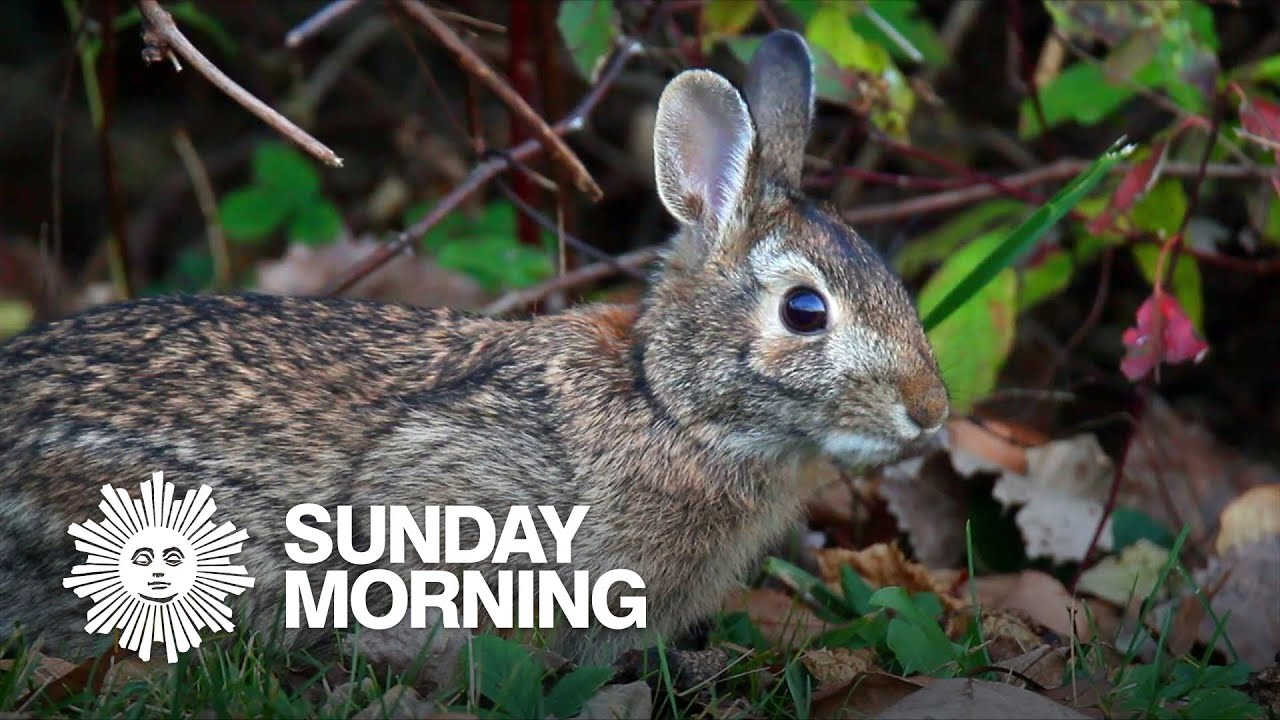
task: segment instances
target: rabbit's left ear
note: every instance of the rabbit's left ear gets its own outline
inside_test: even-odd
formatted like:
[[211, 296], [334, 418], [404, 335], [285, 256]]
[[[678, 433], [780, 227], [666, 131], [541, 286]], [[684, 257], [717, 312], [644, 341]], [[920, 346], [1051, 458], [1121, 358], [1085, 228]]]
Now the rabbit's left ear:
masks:
[[813, 62], [804, 38], [790, 30], [777, 30], [765, 37], [750, 62], [744, 89], [745, 99], [756, 130], [761, 167], [765, 172], [779, 177], [795, 187], [800, 184], [804, 152], [809, 136], [814, 110]]

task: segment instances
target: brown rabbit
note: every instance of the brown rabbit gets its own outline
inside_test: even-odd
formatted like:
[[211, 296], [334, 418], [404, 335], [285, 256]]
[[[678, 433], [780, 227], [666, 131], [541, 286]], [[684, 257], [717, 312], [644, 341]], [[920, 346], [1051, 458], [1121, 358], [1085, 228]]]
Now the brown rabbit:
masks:
[[[248, 530], [249, 539], [238, 558], [258, 584], [243, 595], [237, 622], [266, 626], [281, 599], [284, 569], [297, 569], [284, 553], [286, 512], [292, 505], [478, 505], [503, 518], [511, 505], [591, 506], [573, 545], [573, 567], [598, 575], [615, 567], [635, 570], [646, 583], [649, 631], [666, 635], [715, 612], [765, 546], [797, 520], [803, 499], [796, 475], [809, 462], [829, 458], [858, 467], [885, 462], [938, 429], [948, 412], [947, 393], [915, 310], [901, 284], [853, 230], [800, 193], [802, 160], [813, 112], [812, 60], [801, 36], [781, 30], [767, 37], [750, 65], [744, 98], [720, 74], [689, 70], [672, 80], [661, 97], [653, 142], [660, 199], [682, 225], [641, 307], [583, 306], [558, 315], [513, 322], [367, 302], [244, 295], [149, 299], [105, 307], [31, 330], [0, 348], [0, 636], [18, 624], [68, 650], [84, 651], [101, 641], [82, 630], [88, 604], [60, 584], [82, 557], [67, 534], [68, 524], [95, 517], [103, 483], [131, 489], [158, 469], [181, 490], [208, 483], [220, 517]], [[599, 658], [653, 639], [639, 632], [596, 629], [558, 634], [562, 651]]]

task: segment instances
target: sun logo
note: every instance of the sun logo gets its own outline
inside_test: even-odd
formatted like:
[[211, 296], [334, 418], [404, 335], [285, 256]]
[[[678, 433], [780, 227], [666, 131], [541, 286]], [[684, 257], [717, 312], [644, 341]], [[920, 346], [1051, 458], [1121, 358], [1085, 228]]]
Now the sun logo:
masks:
[[142, 660], [149, 660], [153, 642], [163, 642], [169, 663], [177, 662], [178, 654], [200, 644], [199, 628], [233, 631], [227, 596], [241, 594], [255, 583], [243, 566], [229, 564], [249, 535], [242, 529], [237, 531], [231, 521], [216, 525], [209, 520], [216, 508], [207, 485], [186, 493], [181, 502], [174, 502], [174, 484], [164, 481], [162, 471], [140, 485], [142, 500], [132, 499], [127, 492], [105, 485], [100, 489], [106, 500], [98, 504], [105, 521], [70, 524], [68, 533], [76, 538], [75, 549], [87, 553], [87, 562], [74, 567], [63, 583], [80, 597], [90, 597], [94, 604], [87, 612], [86, 632], [106, 634], [121, 629], [120, 646], [137, 652]]

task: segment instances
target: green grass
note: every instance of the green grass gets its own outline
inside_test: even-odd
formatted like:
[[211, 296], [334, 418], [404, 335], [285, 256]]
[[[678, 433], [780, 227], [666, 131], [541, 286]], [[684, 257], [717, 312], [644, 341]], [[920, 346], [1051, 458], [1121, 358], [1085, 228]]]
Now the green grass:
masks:
[[[991, 667], [976, 600], [969, 629], [957, 641], [941, 632], [942, 606], [936, 595], [895, 588], [873, 589], [846, 567], [838, 593], [796, 566], [775, 558], [766, 563], [765, 573], [787, 584], [832, 629], [800, 647], [773, 648], [742, 612], [719, 617], [711, 641], [738, 656], [722, 672], [691, 687], [680, 687], [663, 646], [647, 673], [656, 718], [704, 717], [733, 704], [763, 718], [808, 718], [813, 711], [816, 682], [800, 660], [805, 648], [871, 648], [886, 673], [998, 679]], [[37, 717], [98, 718], [273, 717], [277, 718], [348, 717], [376, 703], [396, 684], [411, 685], [419, 667], [379, 674], [365, 658], [351, 653], [325, 659], [307, 652], [287, 650], [273, 638], [244, 631], [219, 642], [207, 642], [198, 653], [185, 653], [178, 662], [99, 692], [87, 671], [74, 678], [72, 692], [53, 685], [34, 695], [35, 654], [18, 644], [3, 648], [8, 665], [0, 674], [0, 712]], [[1263, 711], [1239, 690], [1251, 670], [1231, 650], [1228, 664], [1214, 663], [1212, 650], [1225, 626], [1197, 587], [1194, 594], [1218, 629], [1208, 648], [1197, 654], [1171, 655], [1166, 644], [1173, 612], [1161, 616], [1158, 635], [1145, 630], [1161, 590], [1175, 576], [1194, 588], [1194, 580], [1178, 558], [1188, 533], [1178, 535], [1151, 597], [1144, 601], [1132, 623], [1136, 630], [1123, 648], [1071, 638], [1071, 659], [1062, 683], [1100, 686], [1097, 704], [1108, 717], [1167, 718], [1214, 716], [1263, 717]], [[614, 676], [611, 668], [585, 667], [552, 670], [523, 644], [491, 635], [480, 635], [463, 652], [464, 672], [433, 696], [443, 709], [471, 713], [484, 718], [571, 717]], [[348, 683], [357, 689], [336, 700], [333, 689]], [[1155, 650], [1150, 663], [1138, 659], [1144, 645]], [[398, 717], [397, 707], [379, 708], [382, 717]], [[1095, 638], [1099, 637], [1093, 617], [1086, 615]]]

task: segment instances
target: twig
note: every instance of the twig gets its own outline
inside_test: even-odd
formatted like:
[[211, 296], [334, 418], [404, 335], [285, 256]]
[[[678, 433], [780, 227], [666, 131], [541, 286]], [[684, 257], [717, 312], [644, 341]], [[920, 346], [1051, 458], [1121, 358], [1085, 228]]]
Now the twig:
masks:
[[[992, 182], [982, 179], [971, 180], [972, 185], [900, 201], [864, 206], [844, 213], [845, 220], [851, 223], [872, 223], [903, 219], [922, 214], [940, 212], [1001, 195], [1013, 195], [1029, 202], [1040, 202], [1039, 198], [1033, 199], [1019, 189], [1045, 182], [1072, 177], [1090, 165], [1089, 161], [1074, 159], [1062, 159], [1039, 168], [999, 178]], [[1275, 168], [1219, 163], [1211, 163], [1205, 169], [1206, 177], [1237, 180], [1267, 178], [1278, 172]], [[1170, 162], [1162, 170], [1162, 175], [1178, 177], [1196, 177], [1200, 168], [1199, 163]], [[1112, 169], [1113, 173], [1128, 172], [1128, 164], [1119, 164]]]
[[613, 275], [621, 268], [635, 269], [643, 267], [660, 258], [660, 249], [655, 247], [647, 247], [620, 255], [607, 262], [598, 262], [578, 268], [534, 286], [509, 293], [501, 297], [483, 309], [482, 313], [488, 315], [502, 315], [532, 304], [549, 295], [582, 286]]
[[169, 13], [162, 8], [156, 0], [139, 0], [138, 6], [146, 21], [143, 56], [148, 63], [168, 59], [172, 61], [177, 69], [182, 69], [176, 56], [181, 56], [209, 81], [238, 103], [257, 116], [277, 131], [326, 164], [340, 168], [344, 162], [333, 151], [287, 118], [257, 98], [231, 79], [209, 60], [180, 32]]
[[285, 38], [285, 45], [290, 48], [295, 48], [321, 30], [355, 8], [363, 0], [334, 0], [288, 32]]
[[[472, 172], [433, 207], [425, 216], [398, 235], [396, 239], [358, 264], [347, 276], [334, 283], [324, 291], [323, 295], [336, 295], [342, 293], [364, 277], [376, 270], [407, 249], [465, 200], [475, 193], [488, 181], [510, 167], [511, 161], [526, 161], [545, 147], [537, 141], [531, 139], [508, 151], [494, 155], [476, 165]], [[586, 117], [600, 101], [621, 72], [628, 59], [642, 51], [644, 47], [637, 41], [624, 39], [614, 51], [599, 79], [569, 115], [551, 127], [553, 133], [562, 134], [581, 129]]]
[[444, 45], [454, 53], [465, 70], [485, 84], [517, 117], [531, 128], [535, 136], [554, 158], [569, 170], [577, 187], [593, 201], [600, 199], [604, 194], [585, 167], [569, 147], [507, 82], [494, 72], [492, 68], [443, 21], [428, 7], [418, 0], [400, 0], [399, 5], [405, 12], [428, 28]]
[[231, 275], [229, 247], [219, 221], [216, 197], [206, 168], [185, 130], [181, 128], [174, 131], [174, 147], [190, 179], [197, 204], [205, 220], [206, 232], [214, 267], [215, 287], [219, 289], [229, 287]]
[[647, 277], [644, 273], [627, 266], [618, 264], [611, 255], [593, 246], [589, 243], [565, 231], [556, 223], [517, 195], [513, 189], [499, 179], [494, 181], [496, 186], [519, 210], [544, 229], [556, 235], [566, 245], [594, 260], [607, 264], [612, 264], [617, 272], [641, 279]]

